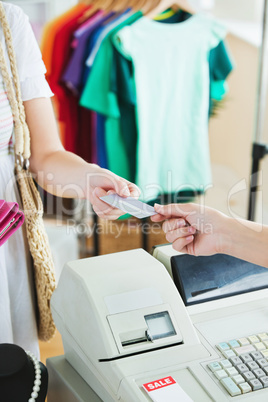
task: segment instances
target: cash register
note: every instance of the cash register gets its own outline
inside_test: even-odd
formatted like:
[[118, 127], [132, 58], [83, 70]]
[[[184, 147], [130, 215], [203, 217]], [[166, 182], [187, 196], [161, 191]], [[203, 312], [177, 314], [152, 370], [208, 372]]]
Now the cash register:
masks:
[[[52, 297], [51, 306], [54, 319], [63, 341], [65, 355], [46, 360], [50, 378], [48, 402], [75, 401], [135, 402], [139, 401], [172, 402], [244, 401], [263, 402], [268, 400], [268, 270], [258, 266], [246, 265], [243, 270], [247, 272], [246, 279], [241, 274], [232, 276], [233, 284], [223, 273], [217, 283], [217, 270], [208, 271], [209, 261], [194, 260], [202, 275], [201, 265], [210, 278], [202, 283], [201, 276], [193, 278], [198, 269], [180, 253], [176, 253], [169, 244], [155, 249], [152, 255], [141, 249], [117, 253], [70, 262], [65, 265], [57, 288]], [[180, 275], [181, 287], [185, 284], [185, 294], [179, 289], [176, 275]], [[190, 293], [187, 287], [191, 281], [196, 288]], [[241, 261], [229, 262], [230, 267], [236, 263], [240, 267]], [[254, 282], [253, 289], [248, 285]], [[260, 280], [255, 279], [259, 274]]]

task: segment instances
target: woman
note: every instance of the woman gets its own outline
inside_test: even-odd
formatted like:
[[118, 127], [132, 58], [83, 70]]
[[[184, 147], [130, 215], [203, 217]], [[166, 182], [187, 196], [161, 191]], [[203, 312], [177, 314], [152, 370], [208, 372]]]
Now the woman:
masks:
[[[48, 191], [58, 196], [88, 198], [91, 202], [96, 213], [102, 218], [115, 219], [121, 215], [121, 211], [109, 207], [99, 199], [110, 192], [116, 192], [122, 196], [139, 196], [139, 190], [135, 185], [95, 165], [87, 163], [76, 155], [65, 151], [60, 141], [51, 103], [49, 98], [53, 95], [44, 77], [45, 69], [40, 52], [27, 17], [18, 6], [1, 2], [12, 33], [13, 43], [16, 56], [21, 89], [26, 114], [26, 118], [31, 134], [31, 151], [30, 168], [40, 185]], [[32, 274], [28, 248], [21, 228], [0, 248], [0, 343], [15, 343], [39, 356], [32, 281]], [[2, 75], [0, 73], [0, 198], [9, 201], [19, 200], [18, 194], [14, 179], [14, 158], [12, 146], [13, 118]], [[1, 27], [0, 36], [7, 63], [9, 62], [3, 30], [3, 18], [1, 18]]]

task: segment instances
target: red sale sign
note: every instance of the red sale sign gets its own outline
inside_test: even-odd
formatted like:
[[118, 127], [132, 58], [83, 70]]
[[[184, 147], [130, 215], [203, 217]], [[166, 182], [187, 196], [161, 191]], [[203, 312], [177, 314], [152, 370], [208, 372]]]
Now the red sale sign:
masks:
[[176, 381], [170, 376], [168, 377], [167, 377], [154, 381], [144, 384], [143, 385], [144, 388], [149, 392], [153, 391], [157, 389], [169, 386], [176, 383]]
[[184, 402], [194, 402], [186, 393], [176, 381], [170, 376], [151, 381], [142, 385], [144, 389], [150, 398], [154, 402], [179, 402], [177, 401]]

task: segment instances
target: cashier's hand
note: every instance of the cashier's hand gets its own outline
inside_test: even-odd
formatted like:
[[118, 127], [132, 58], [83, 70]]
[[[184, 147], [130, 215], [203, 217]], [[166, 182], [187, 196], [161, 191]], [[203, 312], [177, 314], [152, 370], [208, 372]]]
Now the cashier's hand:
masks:
[[166, 238], [168, 242], [172, 243], [174, 249], [181, 252], [196, 256], [201, 255], [210, 255], [223, 252], [223, 245], [225, 236], [228, 236], [228, 217], [220, 212], [211, 208], [206, 207], [196, 204], [191, 203], [187, 204], [172, 204], [164, 206], [156, 204], [154, 206], [158, 214], [151, 217], [152, 221], [157, 222], [165, 221], [163, 224], [163, 229], [166, 234]]
[[92, 204], [93, 209], [99, 217], [104, 219], [115, 220], [126, 213], [118, 209], [112, 207], [99, 198], [110, 194], [115, 193], [123, 197], [127, 197], [130, 196], [135, 198], [139, 198], [140, 194], [139, 188], [134, 184], [121, 177], [120, 177], [108, 170], [95, 166], [95, 170], [93, 174], [90, 175], [89, 188], [89, 198]]

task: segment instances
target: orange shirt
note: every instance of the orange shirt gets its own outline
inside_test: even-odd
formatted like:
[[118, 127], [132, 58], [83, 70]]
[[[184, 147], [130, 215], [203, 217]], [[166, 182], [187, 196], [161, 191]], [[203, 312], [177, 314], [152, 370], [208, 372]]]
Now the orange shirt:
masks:
[[60, 118], [61, 110], [59, 96], [57, 90], [53, 84], [55, 65], [55, 63], [53, 68], [54, 50], [54, 45], [55, 39], [57, 35], [69, 22], [75, 18], [79, 18], [89, 7], [81, 3], [79, 3], [67, 11], [63, 14], [46, 24], [44, 28], [40, 46], [43, 60], [45, 64], [47, 70], [46, 77], [54, 92], [56, 96], [53, 99], [54, 110], [58, 121], [60, 136], [62, 142], [65, 147], [66, 145], [66, 122]]

